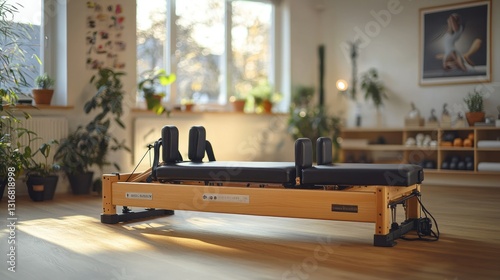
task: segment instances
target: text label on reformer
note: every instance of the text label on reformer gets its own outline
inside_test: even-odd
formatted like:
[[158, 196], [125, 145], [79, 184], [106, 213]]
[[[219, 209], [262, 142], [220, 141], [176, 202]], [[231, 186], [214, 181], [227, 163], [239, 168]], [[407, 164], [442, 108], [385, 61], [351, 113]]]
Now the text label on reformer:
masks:
[[248, 195], [242, 195], [224, 194], [204, 193], [202, 196], [203, 201], [218, 202], [223, 202], [244, 203], [249, 203], [249, 199], [250, 200]]
[[354, 213], [358, 213], [358, 206], [356, 205], [346, 205], [336, 204], [332, 204], [332, 212], [343, 212]]
[[152, 200], [153, 195], [151, 194], [153, 193], [145, 193], [131, 192], [127, 192], [125, 195], [126, 198], [129, 199], [139, 199], [148, 200]]

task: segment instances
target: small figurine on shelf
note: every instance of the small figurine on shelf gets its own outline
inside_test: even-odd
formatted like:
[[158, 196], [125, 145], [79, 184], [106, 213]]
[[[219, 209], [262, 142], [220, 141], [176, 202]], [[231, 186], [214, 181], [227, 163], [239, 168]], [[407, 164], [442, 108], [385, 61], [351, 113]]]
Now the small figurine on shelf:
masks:
[[463, 112], [459, 112], [456, 120], [453, 126], [455, 127], [453, 128], [460, 128], [465, 127], [465, 119], [462, 113]]
[[405, 126], [422, 126], [424, 122], [424, 119], [420, 116], [420, 112], [413, 102], [411, 104], [411, 110], [407, 115], [405, 119]]
[[438, 117], [437, 119], [435, 108], [431, 109], [431, 116], [429, 118], [427, 123], [426, 124], [427, 127], [439, 127]]
[[444, 103], [443, 106], [443, 110], [441, 118], [441, 127], [451, 127], [451, 117], [449, 112], [447, 108], [448, 104], [446, 103]]

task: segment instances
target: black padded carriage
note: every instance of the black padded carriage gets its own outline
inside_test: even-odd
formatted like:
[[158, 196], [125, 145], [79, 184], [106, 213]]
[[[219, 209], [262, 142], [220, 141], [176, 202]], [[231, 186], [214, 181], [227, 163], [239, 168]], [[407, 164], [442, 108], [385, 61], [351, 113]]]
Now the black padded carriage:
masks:
[[[191, 127], [189, 134], [189, 145], [188, 156], [191, 161], [179, 161], [174, 150], [178, 150], [178, 135], [177, 128], [172, 126], [165, 126], [162, 130], [162, 141], [163, 149], [169, 151], [168, 153], [163, 152], [163, 164], [159, 166], [155, 169], [155, 176], [158, 180], [163, 181], [192, 180], [190, 181], [231, 182], [248, 182], [282, 184], [284, 186], [290, 186], [294, 184], [296, 175], [295, 172], [295, 164], [292, 162], [274, 162], [216, 161], [212, 151], [211, 144], [206, 139], [206, 132], [204, 128], [200, 126]], [[210, 161], [203, 162], [206, 153]], [[160, 152], [155, 148], [155, 155]]]
[[332, 142], [330, 138], [322, 137], [317, 139], [317, 153], [318, 165], [302, 169], [302, 184], [326, 185], [330, 184], [341, 185], [372, 185], [395, 186], [410, 186], [416, 184], [420, 184], [423, 180], [423, 170], [421, 166], [410, 164], [363, 164], [355, 163], [333, 164], [332, 159]]
[[[159, 145], [155, 145], [155, 166], [153, 172], [153, 179], [165, 182], [180, 181], [184, 180], [214, 182], [246, 182], [280, 184], [286, 187], [305, 188], [328, 185], [352, 186], [361, 185], [408, 186], [421, 183], [423, 179], [423, 171], [420, 166], [409, 164], [332, 164], [332, 141], [328, 138], [322, 137], [317, 140], [317, 154], [318, 164], [313, 166], [312, 155], [312, 144], [310, 139], [304, 138], [298, 139], [295, 144], [295, 162], [260, 162], [238, 161], [215, 161], [211, 145], [206, 139], [206, 131], [202, 126], [191, 127], [189, 134], [189, 147], [188, 156], [191, 161], [183, 161], [178, 150], [178, 129], [173, 126], [166, 126], [162, 129], [163, 163], [158, 165]], [[203, 161], [206, 153], [210, 161]]]

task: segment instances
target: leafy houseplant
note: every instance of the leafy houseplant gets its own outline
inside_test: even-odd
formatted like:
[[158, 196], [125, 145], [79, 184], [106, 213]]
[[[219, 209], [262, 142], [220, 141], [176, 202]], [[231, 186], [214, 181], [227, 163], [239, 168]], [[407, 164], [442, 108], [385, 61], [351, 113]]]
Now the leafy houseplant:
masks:
[[[93, 173], [90, 168], [95, 165], [101, 170], [104, 166], [112, 164], [107, 159], [109, 151], [125, 150], [130, 151], [127, 146], [110, 132], [111, 123], [115, 123], [122, 128], [126, 128], [121, 119], [123, 112], [123, 101], [124, 93], [121, 78], [126, 73], [118, 72], [108, 68], [99, 69], [98, 73], [91, 78], [90, 82], [94, 85], [97, 90], [96, 94], [84, 105], [84, 112], [88, 114], [96, 110], [97, 114], [88, 124], [79, 126], [76, 130], [60, 141], [59, 146], [54, 157], [68, 176], [74, 194], [85, 194], [90, 192], [90, 186], [92, 182]], [[77, 182], [86, 182], [82, 189], [78, 188]], [[113, 163], [116, 169], [121, 169], [117, 163]], [[83, 180], [80, 176], [85, 176]]]
[[54, 91], [53, 88], [54, 83], [55, 85], [55, 80], [46, 73], [43, 73], [45, 74], [36, 77], [35, 80], [36, 88], [32, 90], [34, 100], [37, 105], [42, 105], [40, 104], [49, 105], [51, 102]]
[[[333, 157], [334, 161], [338, 161], [340, 144], [337, 140], [340, 135], [341, 125], [341, 119], [336, 116], [329, 115], [323, 106], [315, 106], [311, 103], [314, 92], [314, 88], [301, 86], [302, 87], [296, 87], [292, 97], [292, 103], [289, 114], [288, 123], [288, 130], [294, 139], [303, 137], [311, 139], [313, 141], [322, 136], [327, 136], [331, 138], [334, 146], [334, 153]], [[315, 145], [313, 145], [313, 158], [316, 159]]]
[[378, 73], [376, 69], [372, 68], [362, 75], [361, 80], [361, 88], [365, 93], [365, 100], [372, 100], [377, 110], [383, 105], [383, 99], [386, 99], [387, 97], [385, 86], [383, 84], [378, 78]]
[[[30, 197], [33, 201], [41, 201], [53, 199], [59, 177], [56, 173], [59, 169], [59, 165], [55, 164], [56, 163], [49, 164], [49, 158], [51, 150], [51, 145], [58, 144], [57, 140], [53, 140], [47, 143], [43, 143], [39, 148], [32, 156], [29, 164], [26, 169], [27, 186]], [[44, 162], [35, 162], [33, 158], [39, 152], [44, 158]]]
[[20, 142], [13, 140], [21, 137], [26, 134], [32, 134], [33, 132], [21, 127], [15, 127], [12, 122], [13, 122], [12, 118], [8, 116], [2, 116], [0, 119], [0, 193], [0, 201], [3, 195], [5, 187], [8, 181], [8, 177], [12, 177], [12, 174], [15, 180], [30, 163], [31, 155], [31, 151], [30, 146], [22, 146]]
[[163, 113], [168, 111], [161, 103], [162, 98], [165, 97], [165, 93], [160, 90], [164, 87], [176, 81], [176, 74], [167, 74], [166, 70], [162, 69], [154, 69], [146, 71], [141, 74], [141, 79], [138, 84], [138, 90], [142, 93], [147, 105], [147, 109], [153, 111], [159, 115]]
[[25, 43], [30, 37], [30, 33], [32, 26], [16, 22], [14, 19], [19, 12], [18, 6], [21, 4], [12, 4], [4, 0], [0, 0], [0, 35], [1, 39], [0, 48], [0, 91], [0, 160], [0, 199], [3, 195], [4, 189], [9, 176], [9, 171], [14, 169], [14, 174], [16, 178], [27, 164], [27, 162], [31, 156], [31, 150], [27, 147], [22, 146], [14, 140], [27, 131], [19, 123], [20, 121], [14, 113], [18, 111], [23, 114], [25, 118], [30, 118], [29, 114], [18, 110], [15, 106], [22, 87], [28, 87], [27, 78], [32, 71], [32, 66], [24, 62], [27, 52], [24, 47]]
[[250, 95], [253, 97], [257, 112], [261, 112], [270, 113], [272, 109], [273, 104], [281, 99], [281, 94], [275, 91], [271, 85], [267, 80], [262, 80], [250, 91]]
[[469, 124], [469, 126], [473, 126], [477, 122], [482, 122], [485, 120], [485, 116], [484, 107], [483, 97], [479, 91], [475, 90], [473, 94], [469, 93], [464, 99], [464, 101], [466, 104], [468, 108], [469, 112], [466, 113], [466, 118]]
[[[18, 4], [12, 4], [4, 0], [0, 0], [0, 35], [2, 39], [0, 46], [0, 59], [3, 63], [0, 63], [0, 96], [2, 104], [15, 105], [18, 99], [18, 95], [21, 91], [20, 88], [29, 86], [27, 78], [33, 69], [29, 64], [25, 63], [26, 51], [24, 47], [27, 40], [31, 37], [30, 33], [32, 26], [16, 22], [14, 19], [19, 12]], [[0, 106], [0, 112], [4, 110], [3, 106]]]

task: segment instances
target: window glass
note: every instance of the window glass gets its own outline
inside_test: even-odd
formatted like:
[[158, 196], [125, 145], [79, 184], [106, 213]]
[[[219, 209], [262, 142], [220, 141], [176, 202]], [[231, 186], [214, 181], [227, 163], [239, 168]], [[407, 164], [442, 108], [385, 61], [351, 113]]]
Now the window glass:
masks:
[[[261, 1], [195, 0], [172, 1], [175, 10], [167, 11], [169, 0], [154, 0], [145, 5], [137, 5], [137, 69], [139, 78], [144, 71], [155, 69], [174, 69], [177, 78], [174, 87], [175, 96], [167, 96], [167, 100], [173, 105], [189, 100], [199, 104], [226, 104], [230, 95], [245, 94], [261, 80], [268, 80], [271, 67], [271, 52], [272, 4]], [[170, 54], [166, 55], [171, 46]], [[170, 13], [173, 18], [169, 19]]]
[[231, 32], [232, 38], [231, 45], [232, 65], [230, 63], [232, 79], [232, 90], [229, 95], [235, 95], [244, 96], [255, 86], [269, 78], [269, 71], [271, 66], [270, 57], [271, 35], [270, 31], [272, 20], [272, 8], [270, 4], [260, 2], [240, 1], [234, 1], [232, 4], [232, 21]]
[[221, 67], [223, 63], [225, 48], [225, 30], [224, 26], [225, 4], [224, 0], [185, 0], [176, 2], [176, 13], [177, 19], [175, 23], [177, 37], [175, 47], [175, 58], [177, 62], [177, 102], [187, 99], [192, 100], [196, 103], [216, 103], [219, 99], [221, 92], [221, 83], [223, 79]]
[[[167, 37], [167, 9], [166, 0], [148, 0], [147, 5], [142, 2], [138, 1], [137, 10], [137, 67], [138, 81], [151, 70], [165, 69], [167, 68], [165, 55], [166, 51]], [[156, 92], [165, 92], [165, 89], [157, 88]], [[169, 97], [167, 94], [167, 100]]]
[[[42, 28], [41, 24], [42, 18], [42, 0], [27, 0], [21, 1], [11, 0], [7, 0], [6, 3], [11, 5], [18, 11], [12, 15], [2, 15], [8, 19], [14, 27], [15, 36], [13, 41], [5, 41], [5, 37], [1, 36], [0, 43], [3, 54], [8, 55], [11, 65], [18, 64], [25, 70], [21, 71], [25, 74], [26, 83], [20, 85], [20, 92], [26, 94], [30, 92], [34, 84], [35, 77], [41, 73], [42, 66], [40, 61], [42, 48], [41, 47], [41, 36]], [[16, 43], [19, 48], [15, 51], [14, 47]], [[14, 86], [12, 81], [10, 81], [8, 86]]]

